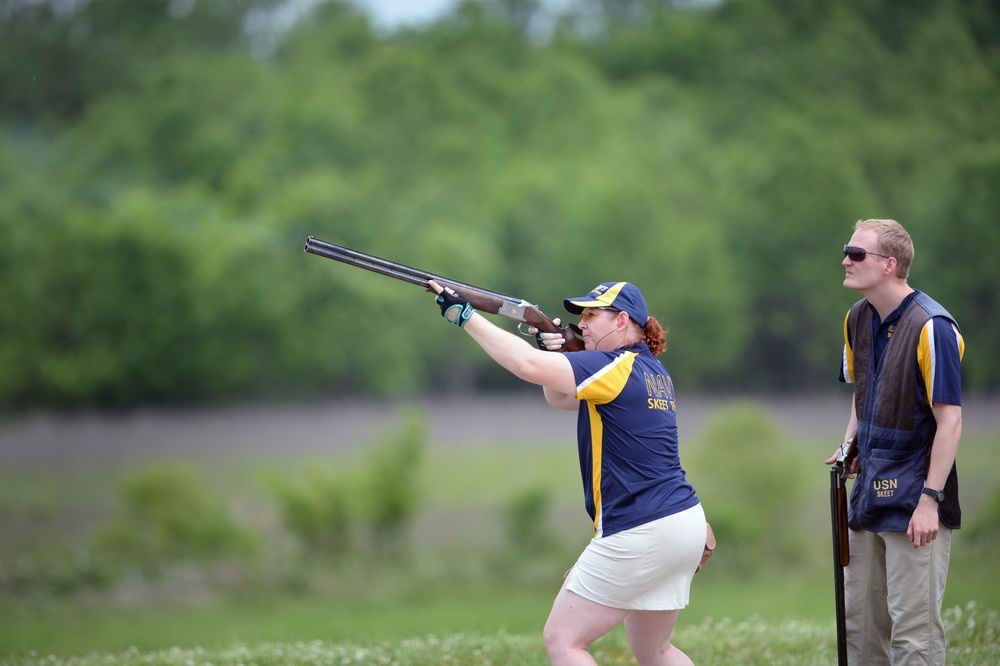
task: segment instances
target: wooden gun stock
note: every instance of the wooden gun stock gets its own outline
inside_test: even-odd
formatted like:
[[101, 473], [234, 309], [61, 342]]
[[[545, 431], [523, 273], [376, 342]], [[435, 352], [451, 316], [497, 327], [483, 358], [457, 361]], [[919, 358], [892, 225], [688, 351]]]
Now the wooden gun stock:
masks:
[[847, 448], [840, 459], [838, 459], [831, 470], [832, 489], [834, 493], [832, 500], [832, 515], [835, 528], [835, 549], [839, 554], [837, 558], [841, 567], [847, 567], [850, 562], [846, 481], [851, 469], [852, 464], [857, 455], [856, 436], [849, 440]]
[[847, 495], [845, 486], [842, 483], [836, 490], [834, 515], [835, 515], [837, 547], [838, 554], [837, 559], [841, 567], [849, 566], [850, 558], [849, 539], [847, 517]]

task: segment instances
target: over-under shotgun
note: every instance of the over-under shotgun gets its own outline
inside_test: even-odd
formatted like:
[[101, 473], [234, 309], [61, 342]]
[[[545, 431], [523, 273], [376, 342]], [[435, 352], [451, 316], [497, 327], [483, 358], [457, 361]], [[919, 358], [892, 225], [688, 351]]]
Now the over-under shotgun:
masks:
[[476, 310], [509, 318], [519, 322], [519, 329], [522, 324], [536, 328], [542, 332], [560, 332], [566, 341], [561, 351], [578, 351], [584, 348], [583, 340], [577, 334], [578, 329], [572, 325], [559, 327], [536, 306], [523, 299], [509, 296], [388, 260], [309, 236], [304, 251], [426, 288], [430, 280], [451, 288], [465, 298]]
[[850, 555], [848, 533], [847, 498], [846, 482], [854, 459], [857, 455], [856, 435], [842, 445], [836, 460], [830, 469], [831, 487], [830, 491], [836, 614], [837, 643], [838, 647], [838, 666], [847, 666], [846, 633], [846, 615], [844, 569], [850, 562]]

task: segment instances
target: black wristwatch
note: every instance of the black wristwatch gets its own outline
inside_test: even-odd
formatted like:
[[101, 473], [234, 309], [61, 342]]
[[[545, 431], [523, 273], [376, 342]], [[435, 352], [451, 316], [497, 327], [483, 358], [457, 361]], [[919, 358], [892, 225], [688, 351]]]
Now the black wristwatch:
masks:
[[945, 498], [945, 494], [942, 490], [938, 490], [924, 487], [921, 492], [932, 497], [939, 503], [943, 502]]

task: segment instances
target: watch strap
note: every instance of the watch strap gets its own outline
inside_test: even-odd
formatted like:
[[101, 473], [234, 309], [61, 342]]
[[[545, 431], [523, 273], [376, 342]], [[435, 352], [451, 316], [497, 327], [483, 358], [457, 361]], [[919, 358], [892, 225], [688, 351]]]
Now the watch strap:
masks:
[[932, 489], [927, 487], [924, 487], [921, 492], [932, 497], [938, 502], [942, 502], [944, 498], [944, 494], [943, 490]]

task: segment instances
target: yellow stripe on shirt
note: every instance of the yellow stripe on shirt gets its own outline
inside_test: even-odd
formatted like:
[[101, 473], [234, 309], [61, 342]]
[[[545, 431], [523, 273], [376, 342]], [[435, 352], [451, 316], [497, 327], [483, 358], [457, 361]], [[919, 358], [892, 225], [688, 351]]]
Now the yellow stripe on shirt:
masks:
[[600, 371], [589, 377], [577, 387], [577, 399], [600, 404], [610, 403], [620, 394], [631, 374], [637, 354], [633, 352], [625, 352], [617, 357]]
[[[931, 318], [924, 325], [920, 333], [917, 352], [919, 369], [925, 385], [926, 398], [929, 405], [933, 408], [933, 391], [936, 369], [935, 339], [934, 332], [935, 319]], [[939, 321], [938, 325], [948, 325], [956, 337], [960, 362], [964, 356], [965, 343], [963, 337], [957, 328], [951, 322]]]
[[602, 511], [601, 477], [603, 448], [603, 422], [596, 408], [596, 404], [592, 402], [587, 402], [590, 424], [591, 440], [592, 478], [592, 489], [595, 512], [594, 516], [595, 538], [601, 537], [603, 532]]
[[600, 371], [589, 377], [577, 387], [577, 399], [586, 401], [590, 425], [592, 472], [592, 492], [595, 511], [594, 516], [595, 535], [598, 539], [603, 535], [601, 482], [602, 478], [603, 433], [603, 421], [597, 409], [597, 405], [610, 403], [620, 394], [630, 377], [637, 354], [633, 352], [624, 352], [614, 359]]
[[925, 384], [925, 393], [928, 404], [933, 407], [933, 393], [935, 364], [933, 322], [933, 318], [928, 320], [922, 328], [919, 337], [917, 355], [919, 368]]
[[849, 383], [854, 383], [853, 352], [848, 342], [848, 320], [851, 314], [849, 310], [844, 321], [844, 338], [845, 342], [842, 362], [843, 364], [843, 374]]

